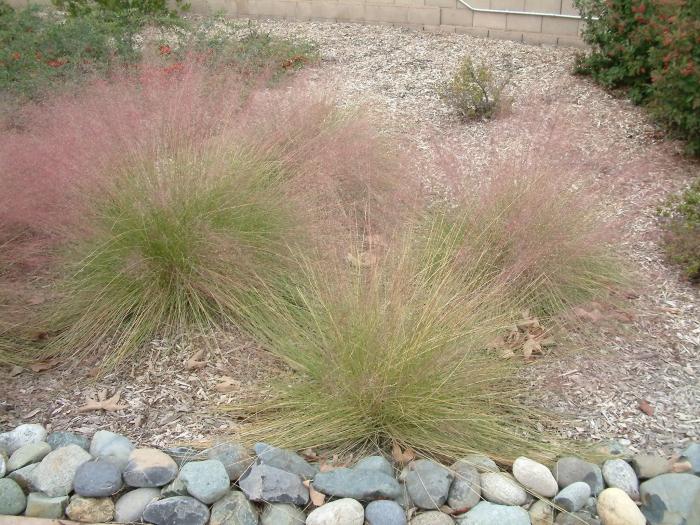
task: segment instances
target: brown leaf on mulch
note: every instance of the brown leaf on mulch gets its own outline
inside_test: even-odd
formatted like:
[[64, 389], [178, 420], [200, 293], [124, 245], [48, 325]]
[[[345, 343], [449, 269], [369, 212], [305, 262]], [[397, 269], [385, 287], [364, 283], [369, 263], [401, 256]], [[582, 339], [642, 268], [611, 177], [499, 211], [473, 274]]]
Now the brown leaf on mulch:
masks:
[[97, 399], [88, 397], [86, 404], [78, 408], [78, 412], [84, 412], [102, 410], [109, 412], [113, 412], [123, 410], [129, 408], [129, 405], [125, 404], [120, 404], [121, 391], [117, 391], [112, 397], [107, 398], [107, 390], [104, 389], [97, 393]]
[[647, 400], [641, 400], [639, 403], [639, 409], [644, 413], [649, 416], [653, 416], [654, 412], [654, 408], [651, 405]]
[[414, 460], [416, 456], [415, 451], [410, 447], [403, 450], [399, 444], [395, 442], [392, 448], [392, 457], [396, 463], [401, 464], [406, 464]]
[[35, 372], [39, 372], [49, 370], [56, 366], [60, 363], [59, 359], [53, 358], [55, 359], [44, 360], [46, 361], [40, 361], [33, 363], [28, 367]]
[[185, 363], [185, 370], [191, 370], [202, 369], [207, 365], [207, 361], [202, 359], [205, 355], [205, 351], [206, 350], [202, 349], [197, 352], [189, 359]]

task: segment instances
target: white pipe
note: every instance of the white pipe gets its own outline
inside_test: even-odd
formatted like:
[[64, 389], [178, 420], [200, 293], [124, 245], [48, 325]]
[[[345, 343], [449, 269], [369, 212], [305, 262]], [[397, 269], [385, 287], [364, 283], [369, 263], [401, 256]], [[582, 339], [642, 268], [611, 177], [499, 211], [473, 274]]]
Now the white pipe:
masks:
[[[528, 15], [561, 18], [581, 20], [584, 18], [579, 15], [575, 15], [551, 13], [534, 12], [496, 9], [476, 8], [469, 4], [467, 0], [457, 0], [462, 4], [473, 11], [478, 12], [488, 13], [507, 14]], [[598, 18], [592, 18], [595, 20]]]

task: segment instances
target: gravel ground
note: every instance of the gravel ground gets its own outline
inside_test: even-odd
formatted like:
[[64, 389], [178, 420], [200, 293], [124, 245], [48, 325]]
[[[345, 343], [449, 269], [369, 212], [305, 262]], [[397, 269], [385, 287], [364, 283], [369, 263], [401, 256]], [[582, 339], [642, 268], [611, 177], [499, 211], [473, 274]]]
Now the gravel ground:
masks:
[[[426, 184], [438, 192], [453, 183], [432, 167], [436, 156], [447, 151], [462, 168], [462, 184], [476, 183], [493, 156], [526, 149], [547, 133], [554, 154], [574, 153], [581, 165], [596, 168], [598, 189], [611, 214], [619, 218], [624, 241], [620, 248], [638, 275], [621, 317], [589, 305], [590, 321], [588, 329], [574, 335], [580, 349], [530, 367], [526, 374], [541, 395], [541, 404], [572, 419], [564, 434], [592, 440], [628, 439], [633, 450], [669, 453], [700, 437], [700, 294], [680, 280], [677, 271], [665, 265], [657, 241], [659, 233], [654, 210], [669, 192], [679, 189], [699, 167], [679, 156], [679, 144], [664, 139], [641, 109], [608, 94], [584, 78], [571, 76], [574, 50], [478, 39], [466, 35], [421, 33], [399, 28], [330, 23], [270, 21], [259, 24], [274, 34], [312, 39], [321, 45], [322, 63], [307, 73], [308, 81], [332, 90], [345, 105], [360, 104], [379, 114], [385, 133], [409, 138], [410, 146], [420, 151]], [[241, 392], [249, 382], [266, 379], [276, 364], [234, 336], [211, 352], [206, 367], [189, 369], [182, 359], [153, 356], [150, 367], [114, 374], [85, 386], [86, 378], [51, 369], [38, 374], [25, 371], [15, 376], [0, 371], [0, 380], [12, 393], [0, 407], [0, 423], [9, 426], [36, 419], [57, 428], [90, 431], [103, 427], [128, 433], [144, 443], [160, 444], [196, 440], [233, 430], [230, 421], [217, 415], [201, 414], [215, 404], [233, 400], [224, 385], [230, 382], [232, 391]], [[514, 100], [510, 113], [493, 121], [462, 124], [455, 120], [435, 92], [466, 54], [511, 78], [509, 93]], [[105, 389], [109, 396], [120, 390], [126, 409], [118, 412], [77, 412], [87, 397]], [[640, 410], [639, 403], [644, 400], [654, 409], [650, 416]]]

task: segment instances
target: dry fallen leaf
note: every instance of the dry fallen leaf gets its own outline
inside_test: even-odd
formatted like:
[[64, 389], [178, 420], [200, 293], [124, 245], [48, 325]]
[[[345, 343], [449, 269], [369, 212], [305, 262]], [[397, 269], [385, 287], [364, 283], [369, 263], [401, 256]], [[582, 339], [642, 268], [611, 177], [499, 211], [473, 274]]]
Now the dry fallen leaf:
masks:
[[683, 473], [692, 471], [693, 466], [690, 461], [684, 460], [673, 463], [671, 469], [673, 473]]
[[325, 501], [325, 495], [315, 490], [310, 481], [311, 480], [306, 480], [302, 483], [309, 489], [309, 494], [311, 502], [317, 507], [319, 507], [323, 505]]
[[396, 463], [401, 464], [406, 464], [414, 460], [416, 456], [414, 451], [410, 447], [404, 450], [403, 451], [399, 444], [395, 442], [392, 448], [392, 457]]
[[15, 377], [19, 375], [23, 372], [24, 372], [24, 368], [16, 365], [14, 366], [13, 366], [9, 373], [10, 377]]
[[653, 416], [654, 412], [654, 408], [651, 405], [647, 400], [641, 400], [639, 403], [639, 409], [644, 413], [649, 416]]
[[117, 391], [112, 397], [107, 398], [107, 390], [103, 390], [98, 393], [97, 399], [88, 397], [86, 404], [78, 408], [78, 412], [83, 412], [99, 410], [103, 410], [109, 412], [119, 411], [128, 408], [128, 404], [119, 404], [121, 391]]
[[531, 358], [533, 354], [542, 354], [542, 349], [538, 341], [534, 339], [533, 335], [528, 335], [527, 339], [523, 345], [523, 355], [525, 359]]
[[39, 413], [41, 409], [36, 409], [28, 413], [23, 416], [22, 415], [23, 419], [29, 419], [35, 416]]
[[32, 363], [29, 367], [32, 371], [37, 372], [45, 371], [53, 368], [60, 363], [59, 359], [54, 358], [48, 360]]
[[214, 389], [218, 392], [223, 393], [227, 393], [241, 389], [241, 385], [240, 381], [239, 381], [227, 376], [222, 376], [221, 381], [214, 386]]
[[205, 351], [206, 350], [202, 349], [197, 352], [189, 359], [185, 363], [185, 369], [190, 370], [200, 369], [205, 367], [207, 365], [207, 361], [201, 359], [205, 356]]
[[322, 462], [320, 465], [319, 470], [321, 472], [328, 472], [334, 470], [335, 470], [335, 466], [331, 464], [326, 462]]

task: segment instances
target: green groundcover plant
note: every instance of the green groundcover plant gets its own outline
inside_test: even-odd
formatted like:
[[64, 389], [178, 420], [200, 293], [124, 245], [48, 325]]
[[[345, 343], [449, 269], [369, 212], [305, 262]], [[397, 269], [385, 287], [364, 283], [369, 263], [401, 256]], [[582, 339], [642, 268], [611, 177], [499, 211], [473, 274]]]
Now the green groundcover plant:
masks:
[[592, 52], [579, 60], [578, 71], [591, 75], [606, 88], [624, 88], [635, 103], [646, 105], [657, 119], [668, 127], [673, 133], [686, 140], [688, 154], [700, 155], [700, 3], [695, 0], [577, 0], [577, 6], [587, 21], [584, 38], [592, 47]]
[[10, 9], [0, 12], [0, 93], [18, 96], [22, 99], [33, 98], [44, 93], [48, 88], [67, 83], [72, 84], [95, 75], [104, 75], [118, 66], [136, 61], [140, 55], [133, 44], [138, 27], [120, 24], [93, 14], [77, 17], [66, 17], [54, 11], [35, 7], [18, 10]]
[[700, 282], [700, 179], [696, 179], [689, 188], [679, 195], [672, 197], [661, 211], [666, 228], [664, 239], [665, 247], [670, 260], [680, 265], [689, 279], [696, 283]]

